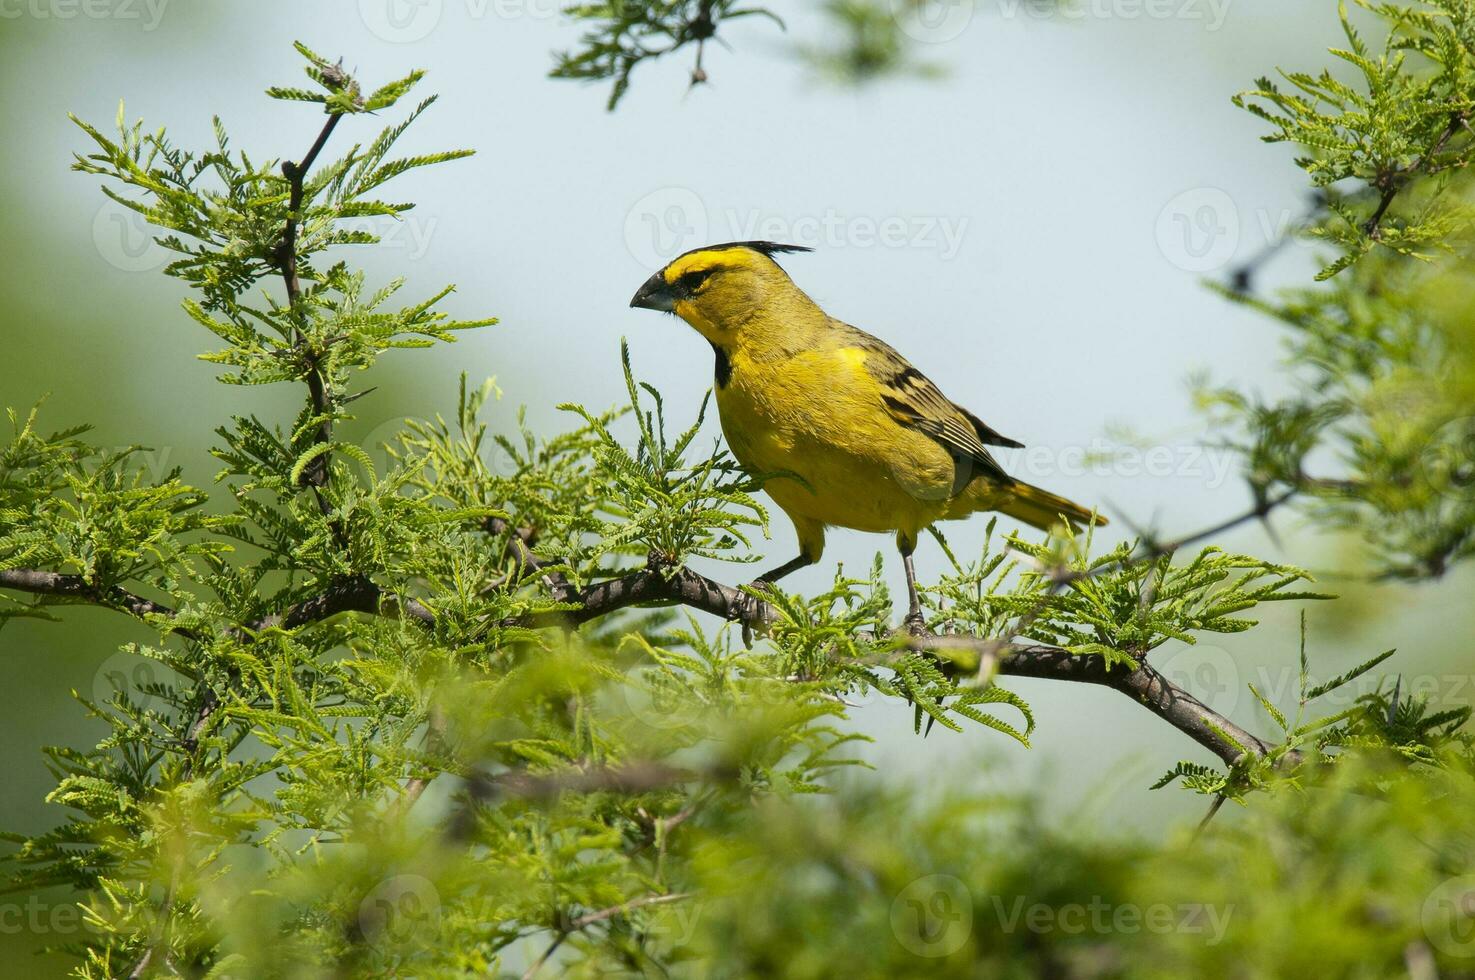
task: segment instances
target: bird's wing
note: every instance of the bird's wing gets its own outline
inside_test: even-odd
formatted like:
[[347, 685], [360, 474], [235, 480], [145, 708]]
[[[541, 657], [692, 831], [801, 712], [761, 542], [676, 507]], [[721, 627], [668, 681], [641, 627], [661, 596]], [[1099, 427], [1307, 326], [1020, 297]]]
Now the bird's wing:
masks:
[[998, 446], [1009, 448], [1023, 448], [1023, 443], [1003, 435], [985, 423], [971, 412], [958, 406], [959, 410], [967, 417], [973, 426], [980, 440], [987, 445]]
[[855, 345], [866, 351], [866, 368], [882, 390], [882, 403], [893, 419], [932, 438], [954, 456], [975, 464], [986, 476], [1009, 482], [1013, 482], [987, 449], [985, 443], [1014, 447], [1022, 444], [1002, 436], [973, 415], [953, 403], [943, 395], [936, 385], [890, 346], [858, 329], [844, 325], [854, 336]]

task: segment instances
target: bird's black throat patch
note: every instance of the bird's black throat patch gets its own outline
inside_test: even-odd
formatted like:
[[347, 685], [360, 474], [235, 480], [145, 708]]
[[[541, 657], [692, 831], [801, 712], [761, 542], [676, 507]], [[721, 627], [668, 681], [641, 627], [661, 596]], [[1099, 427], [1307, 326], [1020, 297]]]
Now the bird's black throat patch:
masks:
[[731, 379], [732, 369], [731, 361], [726, 351], [715, 343], [711, 343], [715, 357], [715, 367], [714, 374], [716, 386], [719, 390], [725, 388]]

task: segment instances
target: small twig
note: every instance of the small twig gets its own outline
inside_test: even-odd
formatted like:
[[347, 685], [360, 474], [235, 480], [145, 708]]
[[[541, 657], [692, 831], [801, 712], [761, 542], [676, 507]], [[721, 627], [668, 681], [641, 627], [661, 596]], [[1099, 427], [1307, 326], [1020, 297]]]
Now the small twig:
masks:
[[1428, 165], [1458, 131], [1466, 126], [1465, 112], [1452, 113], [1451, 120], [1432, 145], [1417, 159], [1404, 168], [1381, 175], [1372, 183], [1381, 193], [1378, 203], [1372, 213], [1362, 226], [1363, 233], [1376, 241], [1380, 238], [1381, 223], [1392, 202], [1414, 176], [1427, 169]]
[[1301, 492], [1299, 487], [1289, 487], [1278, 494], [1261, 499], [1247, 510], [1213, 525], [1164, 543], [1151, 542], [1144, 551], [1129, 556], [1121, 563], [1109, 562], [1087, 573], [1087, 577], [1100, 574], [1107, 570], [1132, 564], [1150, 561], [1173, 554], [1185, 547], [1234, 529], [1249, 522], [1265, 519], [1270, 513], [1289, 502]]
[[529, 967], [522, 975], [522, 980], [531, 980], [562, 944], [569, 934], [569, 930], [559, 930], [550, 944], [544, 951]]
[[493, 516], [484, 522], [483, 527], [490, 535], [499, 536], [507, 535], [506, 553], [516, 564], [517, 577], [521, 578], [536, 574], [541, 576], [541, 580], [556, 601], [566, 601], [572, 590], [563, 574], [549, 569], [563, 562], [542, 559], [531, 550], [536, 542], [536, 534], [532, 529], [515, 527], [503, 518]]
[[1222, 807], [1226, 800], [1226, 796], [1220, 794], [1215, 797], [1208, 810], [1196, 827], [1192, 839], [1196, 841], [1203, 833], [1205, 829]]
[[693, 897], [694, 893], [684, 892], [646, 896], [615, 906], [581, 916], [572, 920], [564, 927], [559, 929], [552, 942], [522, 976], [523, 980], [531, 980], [570, 935], [599, 922], [625, 914], [638, 908], [680, 901]]
[[637, 761], [614, 767], [604, 766], [576, 769], [548, 774], [535, 774], [520, 770], [513, 770], [480, 780], [483, 795], [498, 795], [533, 801], [550, 801], [567, 792], [580, 793], [604, 792], [636, 794], [672, 787], [701, 777], [724, 778], [730, 774], [713, 769], [701, 771], [673, 767], [659, 762]]
[[152, 959], [155, 948], [155, 945], [150, 945], [145, 951], [132, 970], [129, 974], [129, 980], [138, 980], [145, 976], [149, 965]]
[[[406, 782], [402, 796], [397, 805], [397, 812], [402, 816], [412, 809], [427, 788], [433, 776], [416, 776]], [[428, 714], [425, 736], [425, 742], [434, 747], [440, 747], [444, 739], [445, 723], [440, 713], [432, 707]]]

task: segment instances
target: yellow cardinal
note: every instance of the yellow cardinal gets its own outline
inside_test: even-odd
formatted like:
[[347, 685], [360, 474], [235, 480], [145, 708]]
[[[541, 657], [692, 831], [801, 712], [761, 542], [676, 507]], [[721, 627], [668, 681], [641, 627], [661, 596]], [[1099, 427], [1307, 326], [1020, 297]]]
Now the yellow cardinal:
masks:
[[1040, 529], [1059, 524], [1107, 523], [1085, 507], [1009, 476], [992, 457], [987, 446], [1021, 447], [951, 400], [888, 344], [829, 316], [797, 286], [771, 256], [810, 248], [755, 241], [714, 245], [686, 252], [653, 276], [633, 296], [630, 306], [675, 313], [707, 339], [716, 353], [716, 399], [724, 435], [737, 461], [753, 474], [791, 474], [770, 479], [763, 488], [794, 522], [801, 554], [759, 577], [757, 583], [770, 583], [821, 558], [829, 525], [871, 532], [895, 531], [910, 594], [907, 625], [915, 630], [923, 621], [911, 557], [920, 532], [938, 520], [962, 518], [979, 511], [998, 511]]

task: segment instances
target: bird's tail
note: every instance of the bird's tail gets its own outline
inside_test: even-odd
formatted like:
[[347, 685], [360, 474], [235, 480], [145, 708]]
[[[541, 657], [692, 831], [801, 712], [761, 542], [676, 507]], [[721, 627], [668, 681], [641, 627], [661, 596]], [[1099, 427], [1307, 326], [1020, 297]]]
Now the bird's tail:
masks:
[[1000, 501], [992, 508], [1041, 530], [1047, 530], [1067, 522], [1075, 529], [1094, 525], [1103, 526], [1109, 522], [1105, 518], [1063, 497], [1029, 484], [1018, 482], [1005, 489], [1000, 489]]

